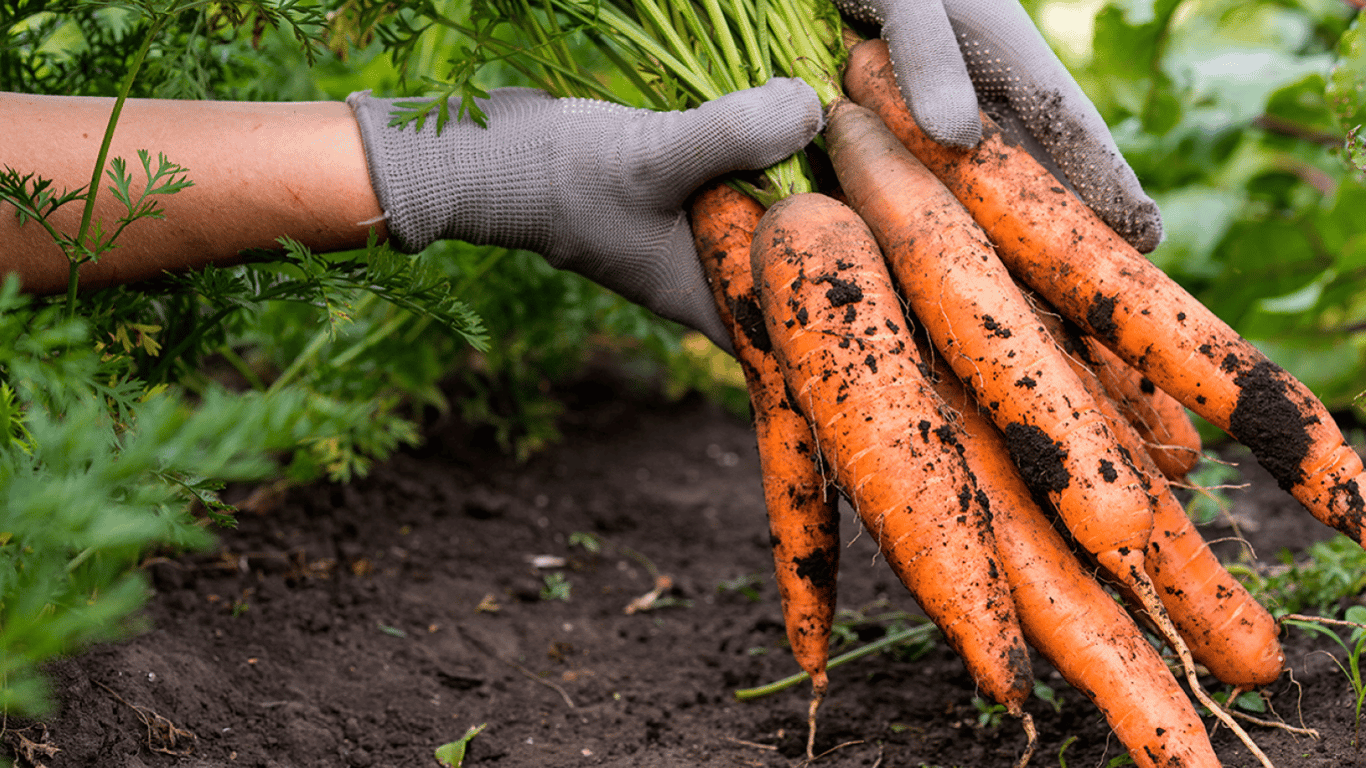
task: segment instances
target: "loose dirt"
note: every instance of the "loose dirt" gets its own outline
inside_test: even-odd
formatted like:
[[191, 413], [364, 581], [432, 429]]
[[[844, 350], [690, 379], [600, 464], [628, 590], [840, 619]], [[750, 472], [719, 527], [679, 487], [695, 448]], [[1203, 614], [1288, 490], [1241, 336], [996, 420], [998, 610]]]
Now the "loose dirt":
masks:
[[[446, 417], [428, 424], [427, 440], [351, 484], [295, 488], [243, 517], [214, 552], [151, 562], [146, 633], [50, 665], [60, 712], [43, 724], [9, 722], [3, 743], [20, 765], [138, 768], [173, 766], [437, 766], [432, 751], [475, 725], [488, 725], [471, 743], [465, 765], [507, 768], [558, 766], [794, 766], [802, 761], [806, 692], [800, 688], [744, 704], [731, 691], [777, 679], [796, 671], [787, 653], [769, 557], [757, 457], [746, 422], [696, 398], [671, 403], [605, 373], [565, 390], [564, 441], [521, 465], [500, 454], [481, 432]], [[980, 727], [972, 683], [942, 642], [919, 656], [879, 654], [835, 670], [816, 745], [822, 766], [1010, 766], [1025, 738], [1012, 721]], [[1321, 730], [1318, 740], [1253, 727], [1261, 746], [1283, 767], [1355, 765], [1352, 690], [1327, 653], [1332, 644], [1297, 633], [1286, 641], [1292, 671], [1268, 691], [1280, 716]], [[1035, 766], [1104, 766], [1122, 752], [1093, 707], [1038, 661], [1035, 675], [1058, 692], [1061, 707], [1031, 701], [1042, 739]], [[1256, 469], [1232, 509], [1260, 556], [1270, 561], [1280, 547], [1302, 548], [1328, 532]], [[916, 609], [846, 510], [839, 605], [869, 615]], [[626, 606], [658, 585], [652, 571], [669, 579], [660, 607], [628, 614]], [[1218, 731], [1215, 742], [1226, 766], [1253, 766], [1247, 752]], [[863, 642], [880, 635], [884, 625], [869, 621], [848, 625]], [[584, 548], [585, 533], [602, 544], [597, 553]]]

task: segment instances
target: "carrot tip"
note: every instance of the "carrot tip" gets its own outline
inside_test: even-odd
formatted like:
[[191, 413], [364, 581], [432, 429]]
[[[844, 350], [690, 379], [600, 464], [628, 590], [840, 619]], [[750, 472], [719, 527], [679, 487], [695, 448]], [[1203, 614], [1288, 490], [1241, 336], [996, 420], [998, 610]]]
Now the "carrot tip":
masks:
[[1027, 737], [1027, 741], [1024, 752], [1014, 765], [1014, 768], [1023, 768], [1030, 760], [1037, 747], [1038, 741], [1038, 733], [1031, 715], [1027, 713], [1020, 712], [1016, 715], [1022, 719], [1022, 725]]

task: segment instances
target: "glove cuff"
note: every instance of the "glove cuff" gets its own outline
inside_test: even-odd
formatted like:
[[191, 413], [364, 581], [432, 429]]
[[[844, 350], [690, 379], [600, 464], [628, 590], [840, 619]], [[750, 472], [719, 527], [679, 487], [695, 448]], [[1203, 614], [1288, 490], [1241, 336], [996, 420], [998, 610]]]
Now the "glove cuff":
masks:
[[[360, 128], [372, 185], [385, 214], [392, 244], [397, 250], [415, 254], [437, 239], [454, 238], [477, 244], [494, 244], [543, 252], [549, 247], [551, 230], [546, 196], [551, 186], [544, 160], [546, 133], [537, 120], [552, 97], [531, 89], [504, 89], [496, 102], [480, 100], [480, 108], [490, 115], [491, 128], [482, 128], [467, 118], [448, 121], [438, 133], [434, 117], [421, 127], [388, 125], [396, 100], [374, 98], [367, 92], [352, 93], [347, 99]], [[458, 111], [458, 101], [452, 99], [451, 112]]]

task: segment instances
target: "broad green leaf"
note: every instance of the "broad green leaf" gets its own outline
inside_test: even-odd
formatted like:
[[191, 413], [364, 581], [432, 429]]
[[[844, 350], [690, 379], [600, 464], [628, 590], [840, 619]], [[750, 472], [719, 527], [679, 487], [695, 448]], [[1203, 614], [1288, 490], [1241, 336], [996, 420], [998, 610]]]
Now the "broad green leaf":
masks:
[[1366, 208], [1366, 180], [1347, 173], [1338, 184], [1335, 194], [1328, 209], [1320, 211], [1314, 220], [1314, 231], [1321, 242], [1323, 249], [1330, 253], [1338, 253], [1356, 236], [1366, 231], [1366, 216], [1362, 215]]
[[1361, 270], [1366, 271], [1366, 233], [1355, 235], [1337, 254], [1336, 265], [1338, 269], [1346, 271], [1355, 270]]
[[1235, 699], [1236, 706], [1243, 710], [1258, 713], [1262, 713], [1266, 711], [1267, 707], [1266, 702], [1259, 693], [1252, 691], [1248, 691], [1243, 693]]
[[[1322, 72], [1311, 72], [1295, 81], [1283, 86], [1270, 95], [1265, 108], [1266, 114], [1275, 120], [1284, 121], [1281, 134], [1270, 134], [1282, 137], [1287, 142], [1300, 141], [1312, 136], [1311, 132], [1317, 132], [1325, 136], [1338, 133], [1339, 127], [1336, 118], [1324, 98], [1326, 80]], [[1299, 132], [1298, 136], [1291, 132]]]
[[1175, 91], [1174, 84], [1170, 78], [1163, 74], [1154, 78], [1143, 109], [1142, 122], [1145, 131], [1159, 136], [1167, 134], [1179, 124], [1183, 116], [1183, 102]]
[[1258, 47], [1254, 48], [1207, 42], [1192, 39], [1179, 51], [1174, 51], [1171, 67], [1184, 73], [1192, 93], [1191, 98], [1204, 103], [1204, 125], [1214, 125], [1221, 121], [1239, 123], [1248, 121], [1259, 115], [1266, 109], [1270, 96], [1279, 89], [1309, 76], [1323, 73], [1330, 62], [1327, 55], [1299, 57], [1292, 52]]
[[1259, 310], [1273, 314], [1295, 314], [1309, 311], [1317, 304], [1323, 292], [1324, 287], [1336, 277], [1336, 272], [1330, 269], [1325, 271], [1308, 284], [1297, 290], [1287, 294], [1260, 300], [1257, 305]]
[[[1356, 605], [1348, 607], [1344, 615], [1345, 620], [1358, 624], [1366, 624], [1366, 606]], [[1358, 626], [1352, 629], [1349, 641], [1358, 644], [1356, 650], [1360, 652], [1362, 639], [1366, 637], [1366, 628]], [[1354, 670], [1359, 661], [1353, 658], [1352, 663]]]
[[1226, 266], [1211, 259], [1212, 253], [1224, 236], [1228, 228], [1241, 213], [1245, 197], [1238, 191], [1193, 184], [1154, 197], [1162, 213], [1165, 236], [1164, 241], [1149, 257], [1165, 271], [1178, 275], [1206, 278], [1216, 277]]

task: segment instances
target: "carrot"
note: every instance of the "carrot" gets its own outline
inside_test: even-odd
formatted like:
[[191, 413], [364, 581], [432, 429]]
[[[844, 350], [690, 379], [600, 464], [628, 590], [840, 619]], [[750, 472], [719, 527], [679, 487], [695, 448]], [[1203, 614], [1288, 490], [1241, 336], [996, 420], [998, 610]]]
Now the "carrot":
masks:
[[827, 112], [826, 145], [843, 190], [885, 250], [905, 297], [947, 362], [986, 408], [1005, 436], [1009, 450], [1030, 489], [1051, 502], [1078, 543], [1135, 596], [1182, 663], [1194, 694], [1266, 764], [1270, 764], [1249, 735], [1200, 688], [1189, 649], [1165, 610], [1143, 563], [1152, 525], [1152, 502], [1128, 454], [1120, 450], [1105, 418], [1049, 336], [973, 220], [944, 185], [905, 149], [873, 111], [844, 101]]
[[882, 246], [903, 296], [940, 353], [1001, 430], [1027, 485], [1054, 505], [1077, 542], [1120, 580], [1143, 579], [1143, 556], [1152, 526], [1150, 499], [1126, 455], [1120, 452], [1106, 421], [978, 227], [952, 194], [896, 140], [873, 112], [846, 101], [830, 111], [826, 132], [828, 150], [844, 191]]
[[1137, 765], [1147, 768], [1215, 766], [1219, 764], [1198, 714], [1158, 654], [1133, 621], [1080, 564], [1040, 510], [1013, 465], [1003, 439], [951, 372], [940, 369], [933, 380], [936, 391], [957, 413], [967, 437], [964, 441], [965, 457], [990, 502], [997, 545], [1025, 637], [1073, 686], [1090, 698], [1104, 716]]
[[1141, 437], [1145, 451], [1168, 479], [1177, 480], [1183, 478], [1198, 463], [1201, 453], [1201, 437], [1183, 405], [1094, 339], [1086, 338], [1085, 342], [1090, 358], [1091, 368], [1104, 386], [1104, 390]]
[[[1190, 647], [1193, 656], [1222, 682], [1243, 688], [1260, 687], [1275, 681], [1284, 669], [1284, 653], [1278, 639], [1278, 624], [1268, 611], [1223, 567], [1170, 489], [1154, 488], [1164, 501], [1155, 511], [1154, 534], [1145, 564], [1167, 610]], [[1164, 487], [1165, 481], [1157, 478], [1155, 485]]]
[[1320, 520], [1362, 543], [1366, 477], [1360, 457], [1349, 447], [1322, 403], [1300, 382], [1265, 357], [1116, 234], [986, 117], [982, 142], [971, 150], [953, 150], [934, 143], [917, 128], [896, 88], [884, 43], [870, 40], [852, 50], [844, 82], [851, 98], [875, 110], [905, 145], [947, 185], [981, 225], [1012, 272], [1066, 315], [1181, 403], [1245, 444], [1279, 483]]
[[1278, 639], [1279, 628], [1274, 618], [1220, 563], [1186, 513], [1160, 469], [1144, 449], [1143, 437], [1106, 395], [1101, 378], [1091, 371], [1099, 364], [1088, 357], [1091, 348], [1087, 341], [1058, 317], [1041, 309], [1039, 316], [1065, 350], [1078, 375], [1106, 414], [1119, 441], [1133, 456], [1149, 482], [1154, 501], [1154, 529], [1144, 567], [1157, 588], [1164, 607], [1191, 650], [1192, 656], [1223, 683], [1244, 688], [1266, 686], [1278, 678], [1284, 668], [1284, 653]]
[[890, 566], [955, 649], [983, 692], [1017, 715], [1032, 684], [1028, 654], [997, 559], [994, 538], [974, 480], [959, 454], [961, 433], [943, 414], [943, 405], [924, 381], [900, 304], [872, 235], [852, 209], [819, 194], [798, 194], [778, 202], [766, 214], [755, 235], [751, 256], [770, 340], [789, 387], [811, 424], [826, 463]]
[[814, 752], [815, 712], [828, 690], [827, 665], [834, 611], [839, 558], [837, 494], [822, 475], [811, 429], [801, 412], [789, 400], [785, 382], [773, 356], [750, 270], [750, 246], [765, 208], [751, 198], [723, 184], [713, 184], [698, 194], [691, 205], [691, 222], [698, 253], [710, 281], [721, 318], [729, 332], [750, 393], [772, 543], [775, 571], [787, 634], [794, 658], [812, 680], [812, 699], [809, 710], [808, 757]]

